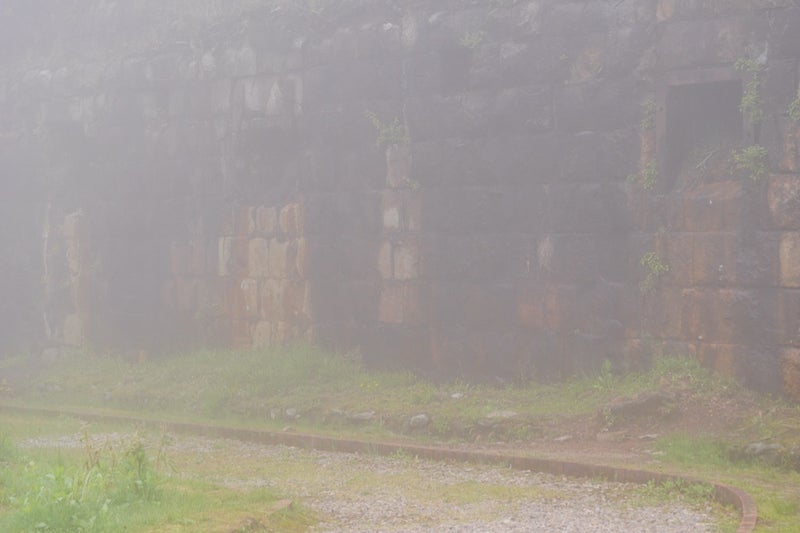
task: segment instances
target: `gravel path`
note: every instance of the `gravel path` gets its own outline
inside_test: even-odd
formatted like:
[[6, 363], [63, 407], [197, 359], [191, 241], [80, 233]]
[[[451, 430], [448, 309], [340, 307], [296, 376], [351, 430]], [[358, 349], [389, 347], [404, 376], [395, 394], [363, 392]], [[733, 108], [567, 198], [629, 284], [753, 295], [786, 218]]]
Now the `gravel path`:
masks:
[[[711, 508], [701, 509], [676, 501], [648, 505], [639, 486], [616, 483], [571, 479], [495, 466], [429, 461], [404, 455], [384, 456], [319, 452], [280, 446], [268, 446], [223, 439], [177, 436], [170, 445], [169, 452], [182, 476], [204, 479], [235, 488], [273, 487], [316, 511], [322, 520], [313, 531], [330, 533], [379, 532], [482, 532], [659, 532], [709, 532], [719, 530]], [[79, 435], [52, 439], [34, 439], [22, 444], [31, 447], [82, 447]], [[93, 437], [98, 442], [125, 440], [124, 434], [110, 434]]]

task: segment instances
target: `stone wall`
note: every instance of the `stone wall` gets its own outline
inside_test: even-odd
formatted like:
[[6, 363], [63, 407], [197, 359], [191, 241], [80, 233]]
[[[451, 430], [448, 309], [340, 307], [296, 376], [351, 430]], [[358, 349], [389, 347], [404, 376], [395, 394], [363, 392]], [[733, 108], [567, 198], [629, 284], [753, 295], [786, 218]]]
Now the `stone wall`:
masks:
[[[25, 298], [53, 316], [80, 315], [81, 328], [53, 325], [50, 335], [65, 341], [136, 350], [190, 345], [263, 346], [303, 337], [337, 349], [359, 349], [374, 364], [408, 366], [438, 375], [482, 378], [557, 377], [594, 372], [607, 358], [620, 367], [643, 366], [654, 352], [687, 353], [758, 388], [800, 395], [800, 125], [788, 112], [797, 95], [800, 58], [800, 6], [796, 1], [584, 0], [417, 1], [413, 0], [237, 0], [108, 2], [76, 0], [54, 7], [44, 2], [8, 3], [1, 8], [0, 48], [0, 171], [29, 179], [23, 199], [28, 241], [36, 244], [42, 228], [80, 211], [85, 230], [82, 278], [60, 274], [74, 295], [69, 312], [51, 310], [55, 303], [35, 280], [26, 281]], [[67, 239], [25, 251], [29, 263], [43, 269], [76, 242]]]

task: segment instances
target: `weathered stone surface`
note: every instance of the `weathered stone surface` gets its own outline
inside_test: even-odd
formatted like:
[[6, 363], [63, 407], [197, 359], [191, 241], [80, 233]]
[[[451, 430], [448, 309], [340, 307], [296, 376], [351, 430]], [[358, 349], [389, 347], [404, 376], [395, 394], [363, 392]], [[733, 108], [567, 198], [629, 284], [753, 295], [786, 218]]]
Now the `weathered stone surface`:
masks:
[[706, 231], [722, 231], [728, 228], [736, 228], [744, 212], [743, 201], [743, 182], [736, 180], [725, 181], [699, 185], [695, 187], [683, 197], [684, 227], [687, 231], [697, 232]]
[[780, 263], [780, 283], [782, 287], [796, 288], [800, 288], [800, 232], [786, 232], [781, 235], [779, 265]]
[[392, 144], [386, 150], [386, 161], [387, 169], [386, 182], [389, 187], [394, 188], [406, 188], [411, 186], [414, 182], [411, 173], [411, 159], [409, 147], [404, 144]]
[[188, 251], [186, 246], [180, 243], [172, 243], [170, 247], [170, 273], [176, 276], [188, 274]]
[[275, 231], [278, 227], [278, 220], [277, 211], [275, 208], [263, 206], [259, 206], [256, 211], [256, 224], [258, 232], [267, 237], [272, 237]]
[[411, 280], [419, 278], [421, 274], [421, 251], [415, 239], [405, 238], [396, 243], [393, 249], [393, 278], [399, 280]]
[[382, 279], [387, 280], [394, 278], [394, 270], [393, 249], [391, 241], [384, 241], [381, 245], [378, 255], [377, 263], [379, 272]]
[[286, 205], [280, 210], [279, 219], [280, 228], [284, 235], [291, 239], [301, 236], [303, 232], [303, 228], [302, 209], [299, 203], [291, 203]]
[[417, 283], [397, 283], [392, 285], [386, 284], [381, 290], [378, 317], [381, 322], [389, 324], [421, 324], [425, 319], [424, 297], [423, 286]]
[[556, 95], [555, 102], [556, 116], [561, 130], [568, 133], [584, 131], [616, 131], [633, 125], [638, 122], [639, 107], [635, 100], [635, 85], [628, 80], [599, 82], [593, 81], [568, 85]]
[[289, 277], [289, 241], [280, 241], [274, 237], [269, 243], [269, 251], [268, 255], [269, 261], [269, 271], [270, 277], [280, 279]]
[[800, 228], [800, 176], [771, 176], [769, 186], [769, 196], [768, 200], [773, 223], [777, 228], [784, 229], [791, 229]]
[[221, 237], [218, 242], [218, 247], [217, 266], [216, 271], [219, 276], [229, 276], [236, 275], [245, 271], [247, 267], [248, 259], [248, 239], [243, 237]]
[[245, 279], [240, 282], [240, 288], [242, 292], [242, 300], [241, 300], [243, 307], [241, 316], [245, 316], [249, 318], [256, 318], [259, 314], [259, 297], [258, 282], [253, 279]]
[[248, 262], [248, 275], [252, 278], [265, 278], [269, 276], [269, 243], [266, 239], [260, 238], [256, 238], [249, 241]]
[[783, 362], [784, 391], [795, 400], [800, 401], [800, 349], [794, 348], [783, 350], [782, 356]]
[[280, 280], [272, 279], [268, 279], [261, 282], [260, 291], [260, 304], [261, 316], [266, 320], [273, 323], [284, 319], [284, 304], [285, 282]]

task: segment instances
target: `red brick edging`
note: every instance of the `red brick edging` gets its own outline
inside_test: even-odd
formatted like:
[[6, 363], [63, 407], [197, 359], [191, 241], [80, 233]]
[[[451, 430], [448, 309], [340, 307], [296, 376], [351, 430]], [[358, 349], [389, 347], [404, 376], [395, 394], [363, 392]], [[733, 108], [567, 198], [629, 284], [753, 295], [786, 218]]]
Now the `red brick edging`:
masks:
[[[157, 424], [176, 432], [184, 432], [206, 436], [228, 438], [264, 444], [277, 444], [316, 450], [352, 453], [373, 453], [385, 455], [402, 452], [428, 459], [507, 465], [513, 468], [573, 477], [600, 477], [612, 481], [635, 483], [678, 481], [693, 483], [709, 483], [698, 478], [604, 465], [538, 458], [495, 452], [482, 452], [395, 442], [348, 439], [302, 433], [236, 428], [203, 424], [138, 418], [130, 416], [66, 410], [0, 405], [3, 410], [30, 414], [49, 415], [67, 415], [94, 421]], [[733, 506], [739, 510], [741, 517], [737, 533], [752, 533], [757, 521], [757, 507], [752, 497], [742, 489], [717, 482], [710, 482], [714, 489], [714, 499], [721, 504]]]

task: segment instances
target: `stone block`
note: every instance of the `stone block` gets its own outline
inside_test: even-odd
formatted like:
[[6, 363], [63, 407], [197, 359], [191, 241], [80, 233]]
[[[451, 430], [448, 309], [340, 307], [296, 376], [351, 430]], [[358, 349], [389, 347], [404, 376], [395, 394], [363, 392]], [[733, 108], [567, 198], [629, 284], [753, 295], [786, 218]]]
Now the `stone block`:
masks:
[[390, 232], [398, 232], [401, 228], [401, 214], [399, 206], [393, 206], [389, 207], [384, 207], [382, 212], [383, 226], [383, 230]]
[[697, 233], [694, 237], [692, 257], [693, 274], [692, 279], [696, 285], [719, 285], [774, 286], [778, 276], [776, 261], [778, 254], [778, 240], [773, 233]]
[[198, 300], [198, 284], [197, 280], [181, 277], [175, 279], [175, 301], [176, 307], [179, 311], [190, 312], [192, 313], [196, 311]]
[[292, 324], [308, 324], [311, 318], [311, 306], [308, 282], [303, 281], [290, 281], [284, 286], [283, 299], [283, 315], [285, 320]]
[[781, 229], [791, 230], [800, 228], [800, 176], [772, 176], [770, 179], [768, 197], [769, 207], [774, 227]]
[[307, 278], [309, 276], [311, 259], [310, 246], [305, 238], [299, 238], [294, 243], [296, 248], [295, 257], [295, 273], [298, 278], [303, 279]]
[[86, 338], [86, 331], [85, 317], [77, 313], [65, 315], [62, 329], [62, 336], [64, 344], [71, 346], [82, 346]]
[[[664, 31], [659, 33], [659, 39], [657, 44], [658, 56], [658, 67], [667, 70], [723, 64], [732, 64], [739, 58], [748, 57], [748, 42], [764, 42], [770, 32], [765, 18], [743, 15], [729, 17], [677, 20], [664, 25]], [[741, 35], [748, 35], [749, 39], [741, 39]]]
[[255, 238], [249, 240], [248, 262], [248, 275], [252, 278], [265, 278], [269, 276], [269, 242], [263, 238]]
[[206, 270], [205, 264], [206, 262], [206, 256], [205, 243], [201, 241], [193, 241], [188, 244], [187, 251], [187, 270], [188, 274], [195, 276], [201, 276], [205, 274]]
[[571, 233], [605, 233], [629, 230], [632, 226], [632, 221], [626, 210], [628, 198], [622, 183], [582, 183], [580, 184], [556, 185], [549, 188], [545, 200], [548, 204], [553, 226], [560, 232]]
[[[796, 60], [798, 56], [797, 50], [800, 50], [800, 34], [797, 30], [800, 25], [800, 7], [792, 0], [780, 0], [786, 6], [791, 5], [791, 9], [785, 9], [776, 11], [776, 17], [770, 21], [769, 31], [767, 35], [770, 54], [770, 59], [789, 59]], [[770, 2], [767, 0], [759, 0], [764, 3], [765, 8], [773, 6], [775, 2]]]
[[295, 239], [303, 234], [303, 229], [302, 208], [301, 204], [295, 203], [286, 204], [280, 211], [279, 218], [279, 223], [281, 230], [285, 236], [291, 239]]
[[520, 134], [536, 134], [546, 132], [554, 128], [553, 105], [553, 94], [549, 87], [532, 86], [506, 89], [498, 92], [492, 107], [492, 116], [488, 124], [490, 136], [502, 136]]
[[737, 365], [737, 347], [729, 344], [717, 344], [703, 343], [699, 345], [697, 357], [703, 366], [730, 378], [738, 378], [741, 372]]
[[260, 285], [260, 306], [261, 317], [266, 320], [273, 323], [284, 319], [284, 298], [286, 283], [285, 281], [273, 279], [266, 279]]
[[668, 338], [673, 339], [680, 338], [682, 331], [683, 298], [681, 289], [667, 288], [649, 296], [648, 300], [639, 317], [642, 326], [647, 333], [657, 338]]
[[246, 206], [233, 206], [227, 212], [223, 224], [223, 236], [246, 236], [252, 234], [255, 229], [255, 219], [254, 221], [255, 208]]
[[65, 240], [80, 240], [85, 238], [86, 225], [85, 216], [82, 210], [79, 210], [66, 216], [65, 215], [61, 228], [61, 234]]
[[386, 150], [386, 165], [387, 169], [386, 182], [390, 188], [406, 188], [411, 186], [414, 182], [411, 173], [411, 161], [410, 146], [403, 144], [392, 144]]
[[393, 278], [399, 280], [411, 280], [419, 278], [421, 274], [421, 251], [417, 241], [410, 238], [405, 238], [398, 241], [393, 248]]
[[380, 275], [382, 279], [387, 280], [393, 279], [394, 275], [394, 265], [392, 243], [387, 240], [382, 243], [378, 253], [377, 264]]
[[424, 306], [423, 285], [416, 283], [396, 283], [384, 285], [381, 290], [378, 317], [380, 322], [387, 324], [394, 324], [416, 325], [423, 324], [427, 313]]
[[249, 278], [241, 281], [240, 286], [242, 293], [241, 303], [243, 307], [239, 315], [248, 318], [257, 318], [259, 315], [259, 292], [258, 281]]
[[697, 185], [683, 198], [684, 228], [688, 231], [694, 232], [735, 230], [741, 222], [744, 212], [743, 185], [740, 179]]
[[559, 145], [564, 153], [560, 176], [563, 181], [582, 182], [600, 182], [623, 181], [628, 175], [638, 172], [639, 156], [639, 141], [635, 127], [609, 132], [601, 132], [583, 131], [573, 135], [562, 136], [559, 140]]
[[231, 341], [235, 349], [244, 349], [252, 347], [252, 341], [250, 323], [245, 320], [233, 320], [230, 325], [231, 327]]
[[569, 287], [558, 287], [550, 286], [544, 287], [529, 288], [521, 292], [517, 306], [517, 322], [524, 328], [555, 333], [560, 332], [573, 331], [575, 324], [575, 316], [577, 297], [575, 290]]
[[269, 262], [269, 273], [270, 277], [278, 279], [284, 279], [288, 277], [290, 273], [289, 259], [290, 259], [289, 241], [282, 241], [274, 238], [269, 241], [269, 250], [268, 254]]
[[187, 246], [181, 243], [172, 243], [170, 247], [170, 273], [174, 276], [186, 275], [188, 272], [188, 251]]
[[780, 268], [780, 286], [790, 288], [800, 288], [800, 232], [786, 232], [781, 235], [780, 244], [779, 260]]
[[278, 227], [278, 220], [277, 211], [274, 207], [259, 206], [256, 210], [256, 223], [257, 231], [264, 236], [268, 237], [272, 237]]
[[225, 306], [224, 282], [219, 278], [198, 279], [197, 292], [197, 301], [195, 315], [196, 318], [208, 319], [214, 317], [223, 317], [225, 314], [224, 304]]
[[800, 348], [800, 291], [793, 289], [779, 289], [775, 296], [777, 305], [776, 318], [775, 323], [768, 326], [770, 329], [775, 328], [777, 335], [775, 343]]
[[795, 401], [800, 401], [800, 349], [796, 348], [788, 348], [783, 350], [782, 354], [783, 372], [784, 383], [783, 384], [784, 392]]
[[567, 85], [555, 95], [555, 119], [561, 131], [572, 133], [584, 131], [614, 131], [637, 125], [639, 121], [640, 109], [636, 84], [627, 79], [617, 81], [597, 80]]
[[265, 348], [272, 345], [272, 323], [265, 321], [258, 321], [252, 328], [252, 343], [254, 348]]
[[[693, 257], [695, 234], [683, 232], [675, 232], [667, 235], [662, 242], [664, 250], [663, 262], [669, 266], [669, 271], [663, 274], [664, 285], [687, 287], [693, 284], [694, 267]], [[641, 258], [637, 256], [636, 267], [637, 276], [646, 276], [647, 274], [640, 263]]]
[[217, 275], [222, 276], [234, 276], [242, 274], [247, 270], [248, 260], [248, 239], [244, 237], [223, 237], [218, 240], [217, 268], [216, 266]]

